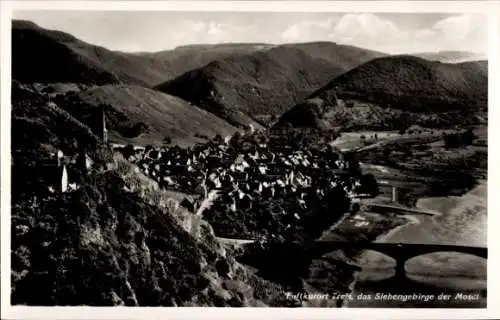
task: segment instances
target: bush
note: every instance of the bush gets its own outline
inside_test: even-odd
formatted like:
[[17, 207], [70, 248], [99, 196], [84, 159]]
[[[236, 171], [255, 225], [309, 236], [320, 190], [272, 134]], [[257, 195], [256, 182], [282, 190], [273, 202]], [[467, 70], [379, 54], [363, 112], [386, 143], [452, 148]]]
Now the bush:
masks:
[[172, 143], [172, 139], [170, 137], [166, 136], [163, 140], [163, 143], [166, 145], [170, 145]]
[[212, 140], [212, 141], [217, 144], [221, 144], [225, 141], [224, 140], [220, 134], [218, 134], [214, 136]]
[[468, 130], [462, 133], [449, 134], [445, 135], [444, 139], [445, 141], [445, 147], [448, 148], [457, 148], [459, 147], [471, 145], [477, 137], [475, 135], [471, 129], [468, 129]]
[[369, 194], [374, 197], [378, 195], [379, 193], [379, 189], [377, 181], [373, 174], [366, 174], [361, 177], [360, 182], [361, 183], [360, 192]]

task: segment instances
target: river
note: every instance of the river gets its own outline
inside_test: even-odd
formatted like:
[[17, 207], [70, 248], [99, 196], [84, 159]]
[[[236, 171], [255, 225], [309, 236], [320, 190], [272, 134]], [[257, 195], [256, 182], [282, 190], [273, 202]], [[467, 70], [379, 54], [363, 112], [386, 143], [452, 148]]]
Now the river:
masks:
[[[345, 302], [345, 307], [486, 307], [486, 285], [487, 263], [485, 259], [462, 253], [434, 253], [412, 258], [406, 262], [406, 278], [395, 278], [394, 273], [395, 261], [379, 253], [365, 250], [358, 263], [364, 268], [356, 276], [356, 280], [353, 286], [353, 300]], [[379, 238], [376, 242], [397, 243], [448, 244], [487, 247], [487, 181], [481, 181], [476, 187], [460, 197], [426, 198], [417, 201], [417, 207], [441, 212], [440, 216], [409, 216], [409, 223]], [[405, 300], [402, 295], [414, 295]], [[394, 295], [384, 297], [376, 293]], [[441, 294], [450, 295], [446, 297]]]

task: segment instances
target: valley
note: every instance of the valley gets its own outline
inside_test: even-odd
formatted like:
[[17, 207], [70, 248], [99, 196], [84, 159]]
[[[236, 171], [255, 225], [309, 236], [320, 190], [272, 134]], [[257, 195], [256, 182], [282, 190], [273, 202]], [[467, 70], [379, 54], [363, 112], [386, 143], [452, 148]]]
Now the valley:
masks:
[[[11, 147], [12, 305], [279, 307], [402, 307], [401, 303], [350, 301], [345, 297], [385, 290], [392, 295], [422, 290], [430, 294], [468, 289], [481, 297], [465, 307], [483, 307], [485, 300], [486, 259], [459, 253], [430, 252], [407, 260], [404, 286], [394, 274], [394, 264], [386, 255], [363, 249], [364, 243], [452, 245], [456, 242], [485, 249], [488, 139], [487, 62], [465, 52], [395, 55], [327, 41], [279, 44], [255, 42], [180, 46], [166, 51], [125, 53], [93, 45], [64, 32], [46, 29], [28, 21], [14, 20], [12, 27], [12, 143]], [[345, 298], [316, 301], [298, 298], [302, 294], [326, 294]], [[321, 251], [321, 241], [350, 243], [354, 246]], [[442, 283], [453, 278], [454, 288]], [[430, 307], [424, 303], [410, 306]]]

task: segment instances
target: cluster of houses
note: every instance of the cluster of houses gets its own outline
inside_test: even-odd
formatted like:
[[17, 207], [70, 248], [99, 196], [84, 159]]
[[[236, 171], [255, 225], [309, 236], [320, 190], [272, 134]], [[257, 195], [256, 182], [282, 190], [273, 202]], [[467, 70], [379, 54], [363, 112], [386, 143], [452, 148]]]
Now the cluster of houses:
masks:
[[[218, 196], [213, 205], [205, 210], [206, 215], [223, 212], [227, 214], [263, 210], [272, 211], [272, 215], [281, 215], [298, 220], [326, 196], [331, 189], [338, 187], [343, 189], [348, 197], [355, 198], [361, 186], [359, 178], [350, 173], [351, 161], [346, 160], [341, 152], [330, 147], [318, 148], [300, 148], [290, 146], [286, 143], [290, 128], [276, 128], [267, 132], [256, 131], [252, 128], [246, 132], [223, 138], [217, 137], [206, 143], [184, 148], [174, 146], [152, 147], [112, 145], [114, 150], [122, 153], [127, 160], [134, 164], [145, 174], [157, 182], [161, 188], [177, 191], [190, 195], [180, 204], [194, 213], [212, 190], [217, 190]], [[92, 161], [83, 150], [76, 155], [69, 156], [58, 150], [46, 161], [41, 161], [35, 170], [43, 172], [49, 193], [63, 193], [78, 189], [79, 175], [90, 171], [93, 165]], [[96, 131], [103, 142], [107, 142], [107, 132], [104, 111], [100, 110], [95, 116]]]
[[[228, 138], [197, 145], [193, 147], [184, 149], [176, 146], [146, 147], [121, 146], [116, 148], [131, 162], [137, 165], [141, 171], [156, 181], [162, 188], [199, 195], [202, 200], [212, 190], [218, 190], [220, 195], [210, 210], [219, 210], [231, 212], [253, 210], [263, 203], [275, 203], [272, 210], [299, 220], [308, 207], [320, 200], [335, 186], [341, 186], [349, 197], [354, 198], [361, 182], [348, 173], [351, 162], [344, 160], [342, 153], [331, 148], [296, 150], [287, 146], [271, 146], [251, 132], [239, 137], [238, 142]], [[192, 200], [193, 203], [184, 205], [195, 212], [197, 205], [196, 200]]]
[[[204, 144], [200, 144], [187, 148], [172, 146], [152, 147], [112, 145], [114, 150], [122, 153], [125, 158], [164, 189], [177, 191], [190, 195], [180, 204], [194, 213], [212, 190], [217, 190], [218, 196], [212, 205], [204, 211], [203, 215], [225, 214], [262, 211], [267, 211], [274, 215], [279, 215], [285, 219], [299, 220], [326, 196], [331, 189], [338, 187], [344, 189], [346, 195], [352, 199], [358, 196], [356, 192], [361, 186], [359, 178], [351, 173], [350, 168], [354, 163], [345, 159], [341, 152], [330, 147], [318, 148], [298, 148], [277, 141], [287, 141], [278, 137], [289, 134], [282, 129], [268, 132], [255, 132], [252, 127], [248, 132], [224, 138], [218, 137]], [[72, 156], [65, 155], [59, 149], [46, 161], [41, 161], [37, 167], [47, 179], [46, 187], [50, 193], [63, 193], [78, 189], [78, 175], [89, 172], [94, 164], [84, 151]], [[100, 137], [103, 141], [107, 140], [104, 116], [100, 113], [97, 123], [101, 124]]]
[[[235, 134], [225, 138], [217, 137], [206, 143], [187, 148], [175, 146], [152, 147], [112, 145], [113, 149], [122, 153], [127, 160], [135, 165], [145, 174], [157, 182], [161, 188], [177, 191], [190, 195], [180, 204], [194, 213], [212, 190], [217, 190], [218, 196], [212, 205], [203, 214], [210, 215], [216, 212], [228, 214], [263, 210], [272, 211], [272, 215], [281, 215], [299, 221], [305, 213], [325, 197], [332, 188], [337, 187], [343, 188], [348, 197], [356, 198], [356, 189], [360, 187], [359, 178], [350, 173], [351, 162], [346, 160], [341, 152], [328, 147], [322, 148], [300, 148], [290, 146], [286, 143], [290, 128], [279, 128], [266, 132], [256, 131], [251, 127], [247, 132]], [[93, 163], [83, 149], [78, 154], [69, 156], [58, 150], [50, 155], [49, 159], [38, 161], [36, 167], [15, 171], [18, 172], [37, 171], [37, 176], [43, 177], [44, 183], [49, 193], [64, 193], [77, 190], [82, 174], [86, 174], [93, 168]], [[103, 142], [107, 143], [107, 131], [104, 111], [100, 109], [96, 114], [94, 123], [99, 137]]]

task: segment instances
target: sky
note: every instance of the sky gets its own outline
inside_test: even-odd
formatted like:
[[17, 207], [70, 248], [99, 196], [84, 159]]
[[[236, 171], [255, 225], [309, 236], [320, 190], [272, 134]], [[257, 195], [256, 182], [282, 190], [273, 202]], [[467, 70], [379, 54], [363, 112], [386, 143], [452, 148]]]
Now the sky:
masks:
[[14, 11], [13, 18], [33, 21], [42, 27], [67, 32], [84, 41], [113, 50], [131, 52], [168, 50], [182, 45], [206, 43], [237, 42], [282, 43], [320, 41], [330, 41], [390, 53], [435, 52], [445, 50], [456, 50], [469, 51], [485, 54], [487, 50], [487, 16], [479, 14], [393, 13], [328, 13], [322, 12], [306, 13], [288, 12], [284, 13], [270, 12], [200, 12], [94, 11]]

